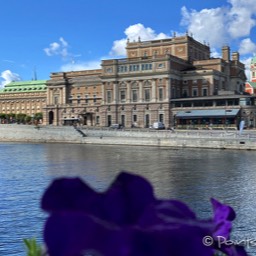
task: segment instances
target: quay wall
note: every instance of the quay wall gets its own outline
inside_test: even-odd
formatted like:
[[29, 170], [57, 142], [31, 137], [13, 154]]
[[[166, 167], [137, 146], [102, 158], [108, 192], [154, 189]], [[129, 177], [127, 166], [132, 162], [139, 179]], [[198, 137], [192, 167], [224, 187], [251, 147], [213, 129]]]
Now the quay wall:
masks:
[[162, 147], [185, 148], [198, 148], [221, 149], [256, 150], [256, 132], [245, 133], [239, 135], [238, 131], [165, 131], [141, 130], [121, 130], [99, 129], [92, 129], [80, 128], [76, 129], [70, 126], [67, 127], [63, 126], [44, 126], [36, 127], [32, 125], [2, 124], [0, 127], [0, 142], [18, 142], [41, 143], [73, 143], [94, 144], [117, 145], [127, 145], [150, 146]]

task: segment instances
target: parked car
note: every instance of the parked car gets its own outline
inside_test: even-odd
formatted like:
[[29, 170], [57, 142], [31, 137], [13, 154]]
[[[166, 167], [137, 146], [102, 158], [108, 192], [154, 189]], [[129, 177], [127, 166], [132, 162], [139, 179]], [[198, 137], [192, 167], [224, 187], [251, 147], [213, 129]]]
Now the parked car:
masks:
[[113, 124], [109, 126], [111, 127], [109, 128], [116, 129], [121, 129], [124, 127], [120, 124]]
[[161, 122], [154, 122], [152, 126], [153, 129], [160, 130], [165, 129], [165, 125]]

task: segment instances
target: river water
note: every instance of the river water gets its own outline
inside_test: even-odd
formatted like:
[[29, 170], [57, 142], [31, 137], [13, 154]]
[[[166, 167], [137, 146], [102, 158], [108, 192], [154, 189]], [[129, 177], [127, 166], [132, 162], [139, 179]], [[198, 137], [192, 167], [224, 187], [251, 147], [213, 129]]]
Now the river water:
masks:
[[[35, 238], [41, 243], [42, 239], [41, 235], [46, 214], [40, 210], [40, 199], [45, 189], [54, 178], [66, 176], [79, 176], [97, 190], [102, 191], [106, 189], [121, 170], [137, 173], [149, 179], [153, 185], [157, 198], [174, 198], [183, 200], [202, 218], [209, 218], [212, 212], [209, 199], [213, 197], [232, 206], [238, 215], [234, 225], [233, 238], [237, 240], [242, 239], [256, 239], [256, 174], [255, 151], [210, 150], [200, 149], [173, 149], [150, 147], [86, 145], [80, 144], [30, 144], [2, 143], [0, 147], [0, 255], [6, 255], [21, 256], [25, 255], [25, 248], [22, 241], [23, 238]], [[249, 247], [248, 251], [253, 252], [256, 248]]]

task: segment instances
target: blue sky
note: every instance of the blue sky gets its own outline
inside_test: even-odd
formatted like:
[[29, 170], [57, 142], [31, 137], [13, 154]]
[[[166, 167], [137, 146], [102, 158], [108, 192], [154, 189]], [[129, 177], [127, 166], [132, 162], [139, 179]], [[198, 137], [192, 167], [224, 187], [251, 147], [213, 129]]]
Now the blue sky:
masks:
[[213, 58], [220, 56], [220, 50], [223, 45], [229, 45], [232, 51], [240, 51], [240, 60], [248, 66], [250, 59], [256, 52], [256, 7], [255, 0], [209, 0], [205, 1], [191, 0], [160, 0], [156, 1], [136, 0], [123, 1], [117, 0], [61, 0], [10, 0], [1, 2], [1, 9], [0, 22], [1, 28], [0, 53], [0, 87], [13, 80], [32, 80], [36, 75], [37, 79], [49, 79], [51, 72], [55, 72], [99, 68], [102, 59], [117, 58], [125, 57], [124, 50], [126, 39], [135, 40], [140, 36], [142, 40], [150, 40], [171, 37], [174, 32], [178, 35], [183, 35], [187, 30], [196, 39], [210, 44]]

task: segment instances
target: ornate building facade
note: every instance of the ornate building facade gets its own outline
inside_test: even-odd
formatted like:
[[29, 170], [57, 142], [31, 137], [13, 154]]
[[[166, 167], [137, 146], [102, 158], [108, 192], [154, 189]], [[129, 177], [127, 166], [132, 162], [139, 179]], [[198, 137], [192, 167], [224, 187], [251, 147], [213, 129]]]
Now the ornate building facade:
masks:
[[46, 106], [46, 80], [38, 80], [36, 81], [26, 81], [12, 82], [6, 85], [4, 88], [0, 89], [0, 113], [5, 114], [24, 114], [32, 117], [37, 113], [43, 113], [43, 110]]
[[51, 73], [51, 79], [47, 81], [47, 95], [46, 99], [47, 103], [44, 112], [44, 124], [63, 125], [69, 125], [78, 122], [83, 125], [94, 126], [100, 126], [102, 95], [102, 85], [100, 77], [102, 70], [84, 70], [86, 71], [67, 72]]
[[255, 56], [251, 59], [250, 68], [250, 77], [251, 77], [250, 81], [247, 81], [245, 85], [245, 92], [247, 92], [247, 93], [252, 95], [255, 94], [256, 90], [256, 56]]
[[235, 52], [231, 54], [228, 46], [222, 47], [222, 58], [210, 58], [210, 47], [197, 41], [187, 34], [185, 36], [175, 37], [167, 39], [142, 42], [139, 38], [138, 42], [127, 42], [127, 59], [102, 60], [102, 69], [69, 72], [51, 73], [51, 79], [47, 81], [47, 103], [44, 110], [45, 124], [63, 125], [78, 121], [84, 125], [91, 126], [109, 126], [115, 123], [121, 124], [125, 127], [148, 127], [154, 122], [159, 121], [165, 123], [167, 127], [173, 126], [175, 122], [174, 118], [177, 113], [172, 110], [172, 100], [179, 99], [186, 99], [186, 101], [194, 101], [198, 98], [215, 97], [226, 92], [233, 94], [241, 94], [244, 90], [245, 79], [244, 66], [239, 59], [239, 53]]
[[[191, 122], [186, 115], [182, 117], [182, 111], [206, 109], [224, 109], [235, 104], [250, 102], [252, 107], [255, 101], [244, 98], [253, 96], [243, 96], [245, 81], [244, 65], [239, 61], [239, 53], [235, 52], [231, 53], [228, 46], [222, 47], [222, 56], [218, 58], [210, 58], [210, 47], [197, 41], [193, 37], [187, 35], [167, 39], [148, 41], [128, 41], [126, 46], [127, 58], [107, 60], [102, 60], [101, 69], [51, 73], [48, 81], [12, 82], [0, 91], [0, 112], [5, 113], [25, 113], [33, 115], [37, 112], [43, 112], [43, 125], [69, 125], [76, 123], [87, 126], [107, 127], [113, 124], [120, 124], [125, 127], [148, 127], [155, 122], [163, 122], [166, 127], [171, 127], [180, 122], [186, 124]], [[197, 113], [198, 124], [202, 123], [202, 117]], [[236, 113], [236, 117], [241, 111]]]

